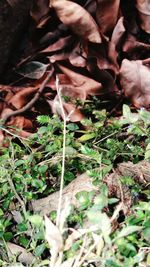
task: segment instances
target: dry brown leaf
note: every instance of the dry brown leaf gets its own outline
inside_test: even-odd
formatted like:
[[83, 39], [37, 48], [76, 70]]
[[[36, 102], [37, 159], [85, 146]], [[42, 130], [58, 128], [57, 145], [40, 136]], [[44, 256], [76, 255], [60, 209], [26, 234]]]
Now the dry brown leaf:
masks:
[[134, 61], [130, 61], [126, 59], [124, 59], [121, 66], [120, 72], [121, 84], [126, 96], [130, 98], [133, 102], [133, 104], [137, 107], [149, 107], [150, 105], [150, 67], [146, 65], [143, 65], [141, 60]]
[[13, 96], [8, 102], [8, 103], [13, 105], [16, 109], [19, 109], [23, 107], [28, 101], [28, 97], [30, 96], [38, 90], [38, 86], [34, 87], [32, 87], [20, 88], [20, 91]]
[[98, 0], [97, 3], [98, 1], [96, 12], [96, 19], [100, 28], [103, 33], [107, 33], [107, 32], [112, 30], [114, 27], [117, 21], [118, 17], [120, 2], [120, 0]]
[[21, 116], [17, 116], [13, 118], [11, 118], [11, 120], [6, 124], [9, 126], [14, 126], [20, 129], [28, 129], [28, 130], [33, 128], [33, 124], [32, 124], [31, 120], [24, 118], [26, 117]]
[[0, 130], [0, 147], [2, 147], [4, 142], [5, 137], [3, 132], [4, 131]]
[[48, 57], [51, 63], [55, 63], [57, 61], [67, 60], [69, 58], [70, 54], [71, 53], [65, 52], [60, 52], [60, 53], [52, 55], [53, 56]]
[[136, 6], [139, 13], [140, 23], [141, 21], [141, 27], [145, 32], [150, 33], [150, 0], [136, 0]]
[[[66, 118], [68, 117], [68, 120], [73, 122], [77, 122], [82, 120], [84, 119], [84, 115], [81, 113], [80, 109], [76, 108], [76, 106], [71, 103], [67, 103], [63, 102], [63, 106]], [[50, 105], [51, 109], [54, 114], [59, 114], [64, 120], [63, 116], [59, 101], [58, 96], [56, 96], [53, 101], [47, 100], [48, 104]]]
[[12, 109], [8, 108], [4, 108], [2, 112], [1, 113], [0, 119], [1, 117], [2, 121], [5, 117], [5, 116], [10, 114], [14, 111]]
[[71, 38], [71, 36], [66, 36], [68, 37], [61, 38], [53, 44], [49, 45], [48, 47], [41, 51], [39, 52], [42, 53], [48, 53], [57, 51], [63, 49], [67, 46], [69, 45]]
[[51, 5], [55, 10], [59, 19], [66, 25], [71, 28], [74, 33], [80, 36], [84, 39], [86, 39], [94, 43], [101, 43], [101, 38], [98, 27], [92, 16], [81, 6], [76, 3], [70, 1], [62, 0], [61, 1], [57, 0], [53, 0], [52, 2], [51, 0]]
[[57, 251], [55, 252], [57, 253], [61, 251], [63, 247], [63, 241], [62, 236], [57, 226], [53, 224], [51, 220], [45, 215], [45, 237], [49, 245], [52, 249], [53, 250]]
[[118, 59], [118, 44], [119, 46], [123, 35], [125, 32], [125, 28], [123, 22], [124, 22], [124, 18], [122, 16], [118, 21], [113, 31], [112, 37], [110, 42], [109, 44], [109, 48], [108, 55], [109, 59], [113, 62], [116, 67], [118, 66], [117, 57]]
[[79, 90], [84, 94], [85, 94], [85, 100], [88, 95], [100, 95], [102, 90], [102, 84], [88, 77], [73, 71], [61, 65], [58, 65], [62, 72], [68, 76], [71, 82], [75, 88]]
[[122, 49], [124, 52], [128, 53], [128, 54], [132, 60], [137, 60], [143, 58], [145, 58], [146, 55], [150, 54], [150, 44], [143, 43], [136, 40], [135, 36], [129, 34], [128, 37], [127, 37]]
[[33, 0], [32, 10], [30, 11], [31, 17], [36, 21], [34, 22], [39, 23], [41, 19], [47, 15], [49, 11], [49, 0]]
[[20, 255], [18, 257], [19, 262], [25, 263], [27, 265], [33, 264], [32, 263], [34, 259], [34, 257], [32, 253], [26, 251], [26, 249], [24, 249], [24, 248], [12, 243], [8, 242], [7, 245], [10, 258], [13, 255], [18, 256], [16, 255]]
[[85, 67], [87, 63], [87, 54], [84, 49], [84, 46], [81, 45], [81, 43], [78, 43], [76, 47], [72, 50], [72, 52], [69, 57], [69, 60], [72, 65], [78, 67]]

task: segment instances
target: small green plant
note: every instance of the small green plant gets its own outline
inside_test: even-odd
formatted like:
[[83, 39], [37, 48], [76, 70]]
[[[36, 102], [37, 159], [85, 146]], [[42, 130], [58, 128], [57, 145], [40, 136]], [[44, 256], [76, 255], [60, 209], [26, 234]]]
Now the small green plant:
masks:
[[[104, 177], [108, 174], [116, 167], [118, 163], [129, 161], [136, 163], [143, 159], [149, 160], [149, 147], [150, 133], [149, 126], [150, 122], [149, 117], [149, 112], [141, 110], [136, 113], [131, 112], [128, 106], [124, 105], [122, 119], [114, 118], [110, 118], [105, 110], [93, 110], [88, 107], [91, 113], [91, 117], [81, 122], [81, 124], [66, 122], [65, 129], [65, 156], [64, 185], [66, 185], [70, 182], [80, 173], [87, 172], [98, 189], [98, 193], [94, 191], [90, 192], [83, 191], [78, 193], [76, 197], [79, 203], [79, 208], [66, 206], [68, 216], [64, 216], [63, 210], [60, 214], [63, 218], [59, 237], [63, 245], [57, 255], [56, 261], [64, 267], [63, 262], [72, 267], [83, 266], [89, 266], [94, 263], [97, 266], [130, 266], [136, 267], [143, 262], [147, 262], [148, 267], [150, 257], [148, 252], [150, 229], [150, 215], [148, 198], [149, 192], [148, 188], [144, 189], [129, 176], [123, 176], [120, 181], [121, 185], [130, 188], [131, 193], [135, 200], [131, 215], [126, 217], [120, 225], [117, 221], [122, 208], [117, 197], [109, 197], [109, 192], [107, 187], [103, 182]], [[30, 205], [31, 201], [44, 197], [59, 189], [60, 181], [60, 177], [62, 173], [62, 154], [64, 150], [64, 123], [56, 114], [52, 117], [46, 116], [40, 116], [37, 118], [38, 130], [29, 140], [18, 140], [18, 136], [13, 140], [9, 140], [9, 148], [1, 148], [0, 167], [0, 249], [0, 257], [2, 264], [15, 263], [17, 258], [9, 254], [8, 242], [12, 242], [24, 248], [33, 255], [34, 259], [31, 266], [49, 266], [50, 258], [49, 245], [52, 245], [50, 239], [52, 229], [59, 230], [58, 220], [55, 212], [51, 214], [52, 222], [49, 217], [45, 218], [48, 244], [45, 239], [44, 219], [39, 215], [33, 214]], [[143, 202], [138, 199], [140, 193], [144, 195], [145, 200]], [[85, 112], [87, 108], [85, 103]]]

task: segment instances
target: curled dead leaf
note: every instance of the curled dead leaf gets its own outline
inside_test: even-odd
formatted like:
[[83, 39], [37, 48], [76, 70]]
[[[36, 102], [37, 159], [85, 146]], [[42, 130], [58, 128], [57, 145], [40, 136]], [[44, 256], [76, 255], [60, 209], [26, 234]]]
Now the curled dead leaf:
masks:
[[54, 225], [49, 218], [45, 215], [45, 237], [49, 245], [52, 249], [56, 251], [56, 253], [60, 252], [62, 250], [63, 246], [63, 241], [62, 236], [57, 226]]
[[11, 114], [13, 112], [12, 109], [8, 108], [4, 108], [2, 112], [1, 113], [0, 119], [1, 117], [2, 121], [5, 117], [7, 115]]
[[28, 130], [33, 128], [33, 124], [32, 124], [31, 120], [24, 118], [26, 117], [21, 116], [17, 116], [13, 118], [11, 118], [11, 120], [6, 124], [9, 126], [14, 126], [20, 129], [28, 129]]
[[88, 77], [73, 71], [61, 65], [58, 65], [62, 72], [67, 75], [71, 82], [74, 86], [77, 90], [78, 89], [85, 94], [85, 100], [88, 95], [100, 95], [101, 93], [102, 88], [102, 84]]
[[3, 146], [4, 141], [5, 137], [3, 132], [4, 131], [0, 130], [0, 147]]
[[117, 63], [118, 53], [118, 47], [120, 44], [122, 38], [126, 30], [125, 31], [124, 23], [124, 19], [122, 16], [118, 21], [113, 31], [113, 32], [110, 43], [109, 44], [108, 56], [111, 61], [113, 62], [116, 67], [118, 67], [118, 61]]
[[27, 250], [22, 247], [12, 243], [8, 242], [7, 245], [8, 246], [9, 256], [15, 255], [15, 256], [19, 255], [18, 258], [19, 262], [25, 263], [27, 265], [33, 264], [32, 263], [34, 259], [34, 257], [32, 253], [28, 252], [27, 251]]
[[39, 23], [40, 20], [48, 14], [49, 10], [49, 0], [33, 0], [33, 3], [32, 8], [30, 12], [31, 17], [35, 20], [36, 23]]
[[29, 97], [38, 90], [38, 86], [34, 87], [32, 87], [20, 88], [20, 91], [15, 94], [8, 102], [8, 103], [13, 105], [16, 109], [19, 109], [23, 107], [28, 101], [28, 97]]
[[52, 2], [51, 0], [51, 5], [55, 10], [59, 19], [66, 25], [71, 28], [74, 33], [80, 36], [84, 39], [91, 41], [89, 42], [100, 43], [102, 42], [98, 27], [92, 16], [81, 6], [76, 3], [70, 1], [62, 0], [61, 1], [57, 0], [53, 0]]
[[130, 98], [133, 102], [133, 104], [137, 107], [149, 107], [150, 105], [150, 67], [146, 65], [143, 65], [141, 60], [134, 61], [130, 61], [126, 59], [124, 59], [121, 66], [120, 72], [121, 84], [126, 96]]
[[150, 33], [150, 0], [136, 0], [136, 6], [139, 13], [140, 23], [141, 21], [141, 27], [145, 32]]
[[[66, 118], [68, 117], [68, 120], [73, 122], [77, 122], [82, 120], [84, 119], [84, 115], [81, 113], [80, 109], [76, 108], [76, 106], [70, 103], [67, 103], [63, 102], [63, 106]], [[64, 120], [59, 100], [57, 95], [53, 101], [47, 100], [47, 101], [51, 108], [53, 113], [55, 114], [59, 114]]]
[[148, 55], [150, 54], [150, 44], [148, 44], [137, 41], [135, 36], [129, 34], [126, 39], [124, 44], [123, 45], [123, 52], [126, 52], [128, 55], [132, 60], [136, 60], [144, 58]]
[[110, 1], [104, 0], [98, 0], [97, 3], [96, 15], [96, 19], [100, 28], [103, 33], [107, 33], [109, 31], [113, 29], [117, 21], [118, 17], [119, 10], [120, 0], [108, 0]]

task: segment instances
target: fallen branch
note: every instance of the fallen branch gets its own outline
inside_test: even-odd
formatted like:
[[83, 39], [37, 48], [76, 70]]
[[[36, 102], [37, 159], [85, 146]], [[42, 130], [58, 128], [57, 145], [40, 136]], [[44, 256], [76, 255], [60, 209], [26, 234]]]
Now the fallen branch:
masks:
[[10, 117], [14, 116], [19, 115], [25, 112], [31, 108], [32, 108], [32, 107], [39, 98], [45, 87], [51, 77], [53, 73], [53, 67], [52, 69], [48, 74], [46, 78], [41, 85], [39, 89], [35, 95], [31, 100], [31, 101], [27, 103], [24, 107], [18, 110], [11, 112], [13, 113], [5, 114], [7, 115], [3, 117], [3, 119], [2, 123], [5, 124]]
[[[130, 190], [127, 186], [121, 185], [121, 191], [120, 189], [121, 177], [126, 176], [130, 176], [138, 183], [145, 187], [147, 187], [150, 182], [150, 163], [146, 161], [142, 161], [134, 165], [132, 162], [122, 163], [118, 165], [117, 169], [115, 169], [113, 173], [108, 175], [104, 179], [104, 183], [106, 183], [109, 191], [109, 195], [115, 197], [115, 196], [119, 199], [121, 199], [123, 193], [123, 199], [124, 203], [123, 203], [126, 208], [123, 212], [128, 213], [129, 209], [132, 203], [132, 198]], [[65, 200], [67, 198], [69, 202], [77, 207], [79, 204], [75, 196], [78, 192], [83, 191], [90, 191], [97, 190], [99, 193], [99, 189], [95, 187], [92, 183], [92, 179], [85, 173], [79, 176], [63, 189], [62, 196], [62, 206], [64, 206]], [[31, 205], [34, 212], [40, 212], [43, 214], [48, 214], [52, 211], [57, 209], [59, 196], [59, 192], [55, 192], [47, 197], [38, 200], [32, 201]]]

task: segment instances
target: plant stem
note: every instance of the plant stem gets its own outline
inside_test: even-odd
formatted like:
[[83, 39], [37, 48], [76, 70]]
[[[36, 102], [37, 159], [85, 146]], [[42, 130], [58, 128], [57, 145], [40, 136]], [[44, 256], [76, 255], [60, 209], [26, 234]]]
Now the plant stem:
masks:
[[59, 199], [57, 213], [56, 224], [58, 227], [59, 223], [61, 211], [62, 199], [62, 197], [64, 182], [65, 165], [65, 160], [66, 144], [66, 117], [61, 97], [61, 88], [59, 86], [59, 81], [57, 76], [56, 78], [56, 84], [57, 92], [60, 104], [60, 106], [62, 113], [64, 121], [63, 130], [63, 145], [62, 160], [62, 164], [61, 179], [60, 184]]

